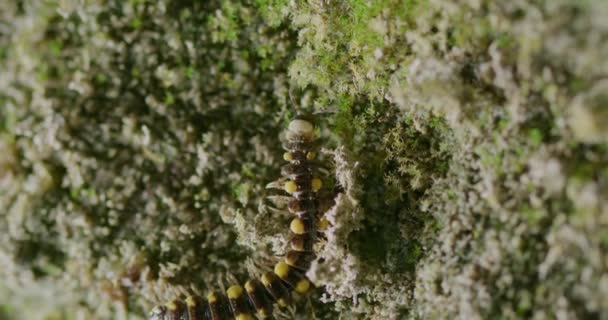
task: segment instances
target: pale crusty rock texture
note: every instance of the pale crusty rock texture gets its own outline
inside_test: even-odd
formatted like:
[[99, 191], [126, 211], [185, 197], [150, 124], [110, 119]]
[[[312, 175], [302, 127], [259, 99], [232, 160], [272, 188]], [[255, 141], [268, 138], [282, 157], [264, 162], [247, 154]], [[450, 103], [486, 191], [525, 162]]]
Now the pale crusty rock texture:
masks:
[[608, 2], [603, 0], [499, 1], [480, 0], [256, 1], [123, 1], [0, 1], [0, 319], [143, 319], [153, 305], [189, 294], [222, 288], [267, 270], [285, 249], [289, 216], [269, 210], [265, 185], [279, 177], [282, 160], [280, 134], [297, 111], [317, 112], [318, 134], [323, 138], [322, 157], [333, 174], [324, 178], [328, 191], [336, 184], [335, 204], [325, 215], [331, 224], [318, 248], [318, 257], [308, 274], [317, 287], [309, 298], [298, 299], [294, 310], [281, 311], [277, 318], [369, 319], [608, 319]]

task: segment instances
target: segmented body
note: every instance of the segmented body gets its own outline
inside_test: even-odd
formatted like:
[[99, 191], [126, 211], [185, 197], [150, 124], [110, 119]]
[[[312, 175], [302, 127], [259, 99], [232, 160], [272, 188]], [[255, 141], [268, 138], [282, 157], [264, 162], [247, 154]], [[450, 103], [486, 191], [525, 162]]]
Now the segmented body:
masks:
[[288, 195], [278, 196], [284, 200], [287, 210], [296, 216], [290, 223], [290, 248], [285, 255], [284, 259], [276, 264], [273, 271], [263, 274], [259, 280], [253, 279], [246, 282], [244, 286], [234, 284], [225, 292], [210, 292], [205, 299], [199, 296], [191, 296], [183, 301], [176, 300], [155, 308], [149, 315], [149, 320], [223, 320], [228, 319], [245, 320], [254, 319], [254, 314], [259, 318], [265, 318], [271, 315], [275, 303], [282, 307], [288, 306], [292, 300], [292, 291], [302, 295], [310, 289], [312, 283], [304, 276], [315, 256], [313, 248], [317, 235], [317, 219], [318, 209], [317, 192], [322, 188], [322, 183], [316, 172], [314, 163], [315, 155], [315, 137], [313, 123], [303, 119], [296, 119], [290, 122], [287, 132], [284, 159], [289, 162], [282, 167], [282, 178], [268, 185], [271, 188], [281, 189]]

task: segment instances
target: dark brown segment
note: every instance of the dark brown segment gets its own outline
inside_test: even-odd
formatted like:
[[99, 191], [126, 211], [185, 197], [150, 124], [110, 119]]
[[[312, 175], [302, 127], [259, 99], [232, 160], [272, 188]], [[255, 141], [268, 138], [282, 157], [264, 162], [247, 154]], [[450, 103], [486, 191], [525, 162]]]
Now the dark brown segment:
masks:
[[168, 311], [166, 306], [156, 306], [150, 313], [148, 316], [148, 320], [165, 320]]
[[309, 212], [314, 215], [316, 212], [316, 200], [314, 199], [304, 199], [300, 200], [296, 199], [293, 199], [289, 201], [288, 205], [288, 209], [291, 213], [296, 214], [300, 212]]
[[316, 211], [300, 211], [295, 214], [296, 217], [302, 219], [316, 219], [317, 213]]
[[337, 192], [332, 192], [334, 193], [327, 192], [317, 193], [317, 210], [315, 213], [315, 215], [319, 216], [328, 211], [335, 205], [335, 194], [339, 193]]
[[289, 291], [285, 286], [282, 281], [277, 275], [272, 272], [266, 272], [262, 277], [262, 282], [264, 286], [272, 298], [277, 302], [280, 307], [285, 307], [291, 303], [291, 295]]
[[270, 316], [272, 313], [273, 308], [271, 298], [260, 281], [255, 279], [249, 281], [245, 284], [245, 288], [251, 304], [255, 309], [258, 317], [263, 318]]
[[310, 252], [306, 252], [291, 250], [289, 250], [285, 257], [285, 261], [288, 265], [301, 271], [305, 272], [311, 267], [311, 262], [315, 259], [315, 255]]
[[252, 315], [253, 311], [248, 302], [247, 295], [244, 288], [239, 285], [235, 285], [228, 289], [227, 293], [230, 302], [231, 310], [236, 319], [239, 315]]
[[290, 241], [290, 245], [292, 249], [292, 250], [296, 251], [311, 252], [313, 251], [314, 242], [316, 237], [316, 234], [312, 233], [308, 233], [304, 234], [298, 235], [293, 235]]
[[295, 199], [300, 200], [312, 200], [316, 199], [316, 194], [311, 190], [313, 189], [309, 187], [307, 189], [294, 192], [292, 195]]
[[186, 304], [188, 312], [188, 320], [205, 320], [209, 319], [209, 312], [207, 304], [202, 297], [198, 296], [191, 296], [186, 299]]
[[306, 157], [307, 152], [315, 150], [319, 147], [321, 143], [321, 139], [301, 139], [297, 138], [289, 141], [283, 144], [283, 149], [290, 152], [294, 155], [294, 160], [304, 161], [308, 161]]
[[300, 175], [299, 177], [298, 175], [294, 181], [297, 187], [296, 191], [302, 192], [309, 191], [313, 188], [311, 188], [312, 175]]
[[174, 300], [166, 305], [167, 309], [167, 316], [169, 317], [165, 317], [169, 320], [188, 320], [185, 318], [187, 315], [187, 311], [186, 304], [182, 301], [178, 300]]
[[287, 270], [286, 272], [282, 273], [277, 273], [277, 269], [275, 266], [275, 273], [283, 282], [287, 284], [288, 288], [292, 290], [295, 290], [298, 284], [301, 280], [305, 280], [308, 281], [308, 280], [304, 275], [288, 265], [283, 263], [284, 262], [278, 262], [284, 266], [288, 266], [288, 268], [285, 268], [280, 271]]
[[282, 176], [291, 178], [292, 179], [303, 176], [312, 176], [315, 171], [313, 166], [305, 162], [296, 163], [298, 162], [294, 162], [283, 165], [281, 169]]
[[209, 310], [210, 320], [225, 320], [232, 316], [231, 315], [230, 304], [228, 299], [223, 293], [217, 292], [213, 292], [208, 295], [207, 298], [209, 305]]
[[287, 151], [291, 154], [291, 158], [290, 163], [296, 164], [300, 164], [308, 161], [306, 155], [307, 157], [308, 150], [297, 150], [293, 149], [295, 150], [291, 150]]
[[314, 211], [301, 211], [297, 213], [296, 212], [295, 216], [300, 219], [307, 220], [314, 219], [311, 217], [316, 217], [316, 212]]

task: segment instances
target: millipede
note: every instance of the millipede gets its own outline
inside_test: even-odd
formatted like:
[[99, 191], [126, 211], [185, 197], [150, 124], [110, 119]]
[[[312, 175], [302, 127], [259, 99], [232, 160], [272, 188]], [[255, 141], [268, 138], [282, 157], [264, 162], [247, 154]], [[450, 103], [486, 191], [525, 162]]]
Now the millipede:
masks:
[[286, 210], [295, 216], [289, 225], [290, 233], [289, 247], [283, 259], [274, 265], [274, 270], [264, 273], [259, 278], [246, 281], [244, 285], [236, 284], [229, 287], [226, 292], [212, 291], [204, 298], [194, 294], [183, 300], [177, 300], [155, 307], [149, 314], [148, 320], [217, 320], [234, 319], [239, 320], [262, 319], [271, 317], [275, 303], [281, 308], [289, 306], [292, 302], [292, 293], [305, 294], [313, 287], [305, 275], [315, 257], [313, 247], [317, 239], [317, 232], [327, 226], [326, 219], [318, 219], [319, 209], [318, 194], [322, 187], [322, 181], [319, 175], [318, 165], [315, 161], [317, 144], [314, 125], [312, 119], [299, 115], [289, 123], [283, 145], [285, 151], [283, 158], [287, 163], [281, 167], [282, 177], [268, 185], [267, 188], [282, 190], [283, 194], [273, 196], [274, 203], [283, 203]]

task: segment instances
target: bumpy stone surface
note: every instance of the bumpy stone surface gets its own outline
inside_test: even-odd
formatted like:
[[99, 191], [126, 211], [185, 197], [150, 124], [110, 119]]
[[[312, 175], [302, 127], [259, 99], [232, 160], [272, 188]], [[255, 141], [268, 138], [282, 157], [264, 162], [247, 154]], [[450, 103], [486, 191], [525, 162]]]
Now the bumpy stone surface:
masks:
[[289, 216], [266, 210], [265, 185], [279, 176], [282, 153], [278, 136], [298, 110], [323, 111], [316, 117], [324, 143], [323, 156], [336, 174], [325, 178], [324, 185], [339, 184], [343, 190], [326, 214], [330, 225], [309, 275], [318, 288], [309, 300], [297, 303], [297, 317], [387, 319], [591, 319], [608, 317], [608, 23], [608, 3], [602, 0], [502, 1], [477, 0], [257, 1], [27, 1], [0, 2], [0, 319], [140, 319], [155, 304], [189, 293], [205, 291], [268, 269], [285, 247]]

